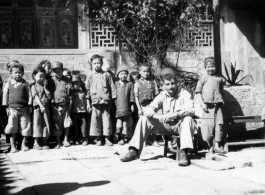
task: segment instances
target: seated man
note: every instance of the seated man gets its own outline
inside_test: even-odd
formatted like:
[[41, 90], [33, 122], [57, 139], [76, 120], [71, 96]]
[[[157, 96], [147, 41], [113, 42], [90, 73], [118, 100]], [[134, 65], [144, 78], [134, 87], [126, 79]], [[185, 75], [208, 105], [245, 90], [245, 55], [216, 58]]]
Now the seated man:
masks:
[[[140, 117], [136, 126], [134, 135], [130, 143], [129, 152], [124, 156], [121, 159], [122, 162], [127, 162], [138, 159], [142, 151], [144, 143], [149, 135], [151, 134], [155, 127], [156, 130], [163, 135], [179, 134], [181, 147], [180, 148], [179, 162], [179, 166], [188, 166], [189, 164], [187, 153], [188, 150], [193, 149], [193, 134], [196, 127], [195, 122], [192, 117], [194, 114], [193, 100], [191, 98], [191, 94], [187, 91], [183, 89], [177, 87], [177, 80], [176, 76], [172, 74], [174, 70], [167, 68], [169, 70], [163, 71], [166, 73], [161, 75], [163, 82], [163, 90], [152, 102], [149, 107], [144, 114], [145, 115]], [[163, 116], [156, 114], [156, 110], [162, 109]]]

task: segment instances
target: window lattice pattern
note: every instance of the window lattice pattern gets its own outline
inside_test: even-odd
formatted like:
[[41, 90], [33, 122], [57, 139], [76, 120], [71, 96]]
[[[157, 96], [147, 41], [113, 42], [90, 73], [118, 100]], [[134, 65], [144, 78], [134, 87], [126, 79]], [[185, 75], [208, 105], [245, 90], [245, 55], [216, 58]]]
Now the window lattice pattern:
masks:
[[91, 23], [91, 42], [92, 48], [105, 47], [113, 47], [117, 46], [115, 39], [115, 30], [114, 28], [110, 26], [106, 26], [102, 24]]
[[21, 7], [33, 7], [33, 0], [18, 0], [18, 6]]
[[38, 6], [41, 7], [54, 7], [54, 5], [53, 0], [39, 0], [38, 2]]
[[195, 43], [195, 46], [200, 47], [212, 47], [213, 45], [213, 24], [202, 24], [200, 30], [199, 30], [193, 34], [195, 41], [194, 39]]
[[0, 0], [0, 6], [7, 7], [11, 7], [12, 5], [12, 0]]
[[59, 7], [63, 7], [62, 8], [66, 7], [67, 1], [68, 0], [59, 0]]

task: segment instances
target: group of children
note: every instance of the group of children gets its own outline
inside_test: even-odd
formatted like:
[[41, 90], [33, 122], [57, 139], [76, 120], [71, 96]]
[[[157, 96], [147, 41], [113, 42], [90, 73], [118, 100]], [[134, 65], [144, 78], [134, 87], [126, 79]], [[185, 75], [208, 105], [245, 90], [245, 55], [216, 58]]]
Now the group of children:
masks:
[[[133, 134], [133, 125], [137, 123], [138, 116], [142, 116], [146, 108], [159, 93], [159, 88], [155, 80], [151, 79], [151, 68], [147, 65], [141, 64], [138, 71], [134, 71], [129, 73], [129, 69], [125, 66], [118, 67], [116, 75], [110, 72], [102, 70], [103, 61], [102, 56], [96, 54], [91, 57], [90, 62], [92, 66], [92, 71], [87, 76], [85, 81], [78, 75], [71, 75], [69, 70], [64, 71], [63, 63], [57, 61], [51, 63], [47, 60], [41, 61], [39, 65], [33, 70], [32, 75], [34, 81], [31, 85], [23, 79], [24, 69], [23, 65], [16, 60], [6, 64], [11, 76], [3, 81], [2, 99], [2, 105], [6, 110], [8, 121], [5, 129], [5, 133], [10, 135], [11, 153], [18, 152], [16, 145], [16, 135], [18, 131], [23, 137], [21, 148], [22, 152], [29, 150], [27, 143], [27, 139], [30, 135], [34, 137], [34, 149], [49, 149], [48, 139], [51, 135], [56, 137], [56, 144], [55, 148], [58, 149], [62, 146], [66, 147], [70, 146], [69, 137], [70, 132], [74, 144], [78, 144], [89, 145], [89, 136], [94, 136], [96, 141], [96, 146], [106, 145], [111, 146], [113, 141], [117, 141], [121, 146], [129, 141]], [[223, 80], [215, 76], [215, 70], [209, 71], [207, 70], [215, 66], [214, 59], [206, 61], [205, 67], [208, 72], [209, 77], [200, 79], [196, 91], [199, 97], [200, 102], [205, 113], [210, 113], [217, 116], [218, 122], [214, 127], [212, 123], [206, 127], [207, 133], [203, 134], [205, 139], [211, 148], [210, 138], [215, 133], [216, 142], [219, 143], [222, 136], [222, 115], [219, 108], [223, 101], [219, 93], [207, 93], [208, 90], [216, 91], [216, 86], [220, 92]], [[216, 152], [223, 151], [218, 144], [215, 146]], [[115, 131], [111, 128], [116, 124]], [[61, 145], [61, 136], [63, 136], [63, 141]]]
[[[96, 136], [96, 145], [113, 145], [112, 140], [117, 141], [121, 146], [129, 141], [133, 134], [133, 126], [137, 121], [137, 112], [142, 115], [144, 109], [158, 93], [158, 88], [155, 81], [150, 80], [151, 72], [150, 67], [142, 64], [139, 68], [139, 72], [135, 70], [129, 75], [129, 69], [125, 66], [120, 66], [115, 74], [111, 74], [102, 70], [103, 60], [100, 55], [93, 55], [90, 60], [93, 71], [87, 77], [85, 81], [81, 79], [80, 75], [70, 75], [71, 72], [63, 67], [63, 63], [57, 61], [51, 63], [46, 60], [40, 62], [32, 72], [33, 83], [29, 84], [23, 77], [24, 71], [23, 65], [18, 61], [13, 61], [6, 64], [11, 76], [3, 81], [3, 95], [2, 104], [6, 111], [8, 121], [4, 132], [10, 136], [11, 153], [18, 152], [16, 145], [16, 135], [19, 131], [23, 138], [20, 150], [25, 151], [29, 150], [27, 143], [27, 138], [32, 135], [34, 139], [33, 149], [49, 149], [48, 139], [51, 135], [56, 137], [56, 150], [62, 146], [66, 147], [71, 145], [69, 141], [69, 134], [71, 134], [74, 144], [78, 144], [89, 145], [89, 136]], [[116, 132], [111, 126], [116, 124]], [[63, 143], [60, 142], [63, 135]], [[114, 140], [110, 139], [113, 134]]]

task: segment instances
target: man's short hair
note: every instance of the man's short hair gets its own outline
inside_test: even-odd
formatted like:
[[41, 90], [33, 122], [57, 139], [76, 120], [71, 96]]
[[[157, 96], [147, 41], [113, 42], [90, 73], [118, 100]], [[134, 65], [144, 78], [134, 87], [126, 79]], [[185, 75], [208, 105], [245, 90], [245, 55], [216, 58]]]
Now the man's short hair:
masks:
[[175, 74], [164, 74], [166, 75], [162, 75], [161, 78], [164, 83], [164, 80], [167, 80], [169, 81], [173, 78], [176, 82], [177, 80], [177, 78]]
[[149, 71], [151, 67], [147, 64], [140, 64], [139, 66], [139, 70], [143, 69], [142, 68], [142, 67], [146, 67], [149, 68]]
[[101, 64], [103, 64], [103, 57], [97, 54], [93, 55], [90, 59], [91, 64], [92, 62], [92, 61], [96, 59], [100, 59]]

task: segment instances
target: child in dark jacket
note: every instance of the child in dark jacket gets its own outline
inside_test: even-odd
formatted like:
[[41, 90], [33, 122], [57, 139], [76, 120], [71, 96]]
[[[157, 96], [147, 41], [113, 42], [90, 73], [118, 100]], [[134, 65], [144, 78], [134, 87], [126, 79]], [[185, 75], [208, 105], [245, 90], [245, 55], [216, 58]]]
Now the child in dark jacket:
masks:
[[83, 139], [82, 145], [84, 146], [88, 145], [88, 118], [86, 96], [86, 91], [83, 90], [81, 86], [81, 82], [82, 82], [79, 76], [73, 74], [72, 79], [72, 88], [71, 92], [72, 100], [72, 106], [71, 115], [73, 122], [73, 126], [72, 130], [73, 130], [74, 143], [77, 145], [81, 144], [80, 143], [80, 135], [82, 135], [82, 141]]
[[72, 121], [70, 117], [70, 113], [72, 104], [72, 99], [70, 95], [70, 89], [71, 85], [68, 83], [68, 79], [67, 78], [63, 76], [63, 65], [61, 62], [55, 61], [57, 62], [53, 62], [51, 67], [52, 71], [52, 77], [48, 82], [49, 92], [50, 90], [51, 96], [51, 103], [53, 120], [52, 123], [52, 127], [53, 135], [56, 136], [57, 140], [57, 144], [55, 148], [55, 149], [59, 149], [61, 145], [60, 142], [60, 137], [63, 133], [64, 130], [64, 136], [63, 147], [67, 147], [71, 145], [70, 144], [68, 138], [69, 132], [69, 128], [72, 124]]
[[115, 101], [116, 109], [116, 116], [117, 120], [116, 125], [117, 133], [119, 134], [120, 140], [117, 144], [124, 145], [125, 143], [125, 137], [129, 138], [129, 140], [132, 136], [132, 129], [133, 123], [131, 115], [134, 110], [134, 106], [133, 104], [135, 100], [134, 95], [133, 87], [133, 83], [127, 81], [128, 73], [128, 68], [125, 66], [120, 66], [117, 71], [117, 76], [119, 80], [115, 82], [115, 85], [117, 93], [117, 97]]

